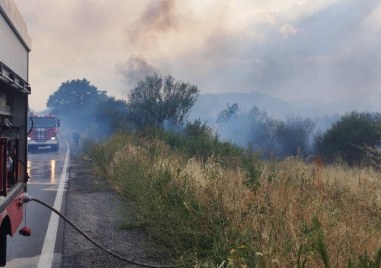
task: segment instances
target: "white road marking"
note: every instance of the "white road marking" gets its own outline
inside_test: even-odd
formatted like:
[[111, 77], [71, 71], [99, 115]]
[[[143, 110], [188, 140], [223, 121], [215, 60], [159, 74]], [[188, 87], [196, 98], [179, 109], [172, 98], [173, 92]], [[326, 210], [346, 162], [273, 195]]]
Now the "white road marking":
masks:
[[[43, 246], [38, 265], [38, 268], [47, 268], [52, 266], [53, 259], [58, 227], [59, 220], [59, 216], [52, 212], [51, 215], [48, 227]], [[68, 176], [67, 172], [69, 159], [69, 155], [70, 149], [67, 141], [65, 141], [67, 147], [67, 151], [64, 163], [63, 169], [60, 180], [57, 193], [53, 207], [60, 212], [63, 198], [63, 194], [65, 190], [67, 182]]]

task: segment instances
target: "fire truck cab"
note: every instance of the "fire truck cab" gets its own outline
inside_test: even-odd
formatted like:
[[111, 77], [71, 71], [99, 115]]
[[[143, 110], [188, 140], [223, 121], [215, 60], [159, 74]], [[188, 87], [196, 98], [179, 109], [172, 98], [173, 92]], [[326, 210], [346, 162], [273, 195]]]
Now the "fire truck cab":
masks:
[[29, 133], [27, 138], [28, 142], [28, 151], [42, 147], [50, 147], [52, 151], [57, 151], [59, 148], [59, 133], [60, 119], [53, 115], [31, 115], [28, 121], [28, 125]]
[[28, 178], [27, 169], [27, 129], [28, 97], [31, 91], [28, 81], [28, 69], [29, 55], [31, 44], [31, 39], [28, 34], [26, 25], [17, 8], [12, 0], [0, 0], [0, 266], [5, 266], [6, 260], [7, 240], [7, 236], [13, 236], [19, 228], [23, 218], [23, 195], [26, 191], [26, 187]]

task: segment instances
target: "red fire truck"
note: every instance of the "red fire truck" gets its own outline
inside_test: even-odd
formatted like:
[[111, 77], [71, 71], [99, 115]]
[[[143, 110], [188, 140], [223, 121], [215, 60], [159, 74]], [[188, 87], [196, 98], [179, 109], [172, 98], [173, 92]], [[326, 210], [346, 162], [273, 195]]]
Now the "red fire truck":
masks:
[[59, 131], [58, 131], [60, 124], [60, 119], [53, 115], [31, 115], [28, 121], [28, 129], [30, 129], [27, 139], [28, 141], [28, 150], [36, 149], [40, 147], [50, 147], [52, 151], [57, 151], [59, 148]]
[[23, 19], [12, 0], [0, 0], [0, 266], [5, 266], [6, 261], [7, 235], [13, 236], [21, 224], [23, 217], [23, 196], [26, 191], [26, 184], [28, 179], [27, 168], [27, 131], [28, 97], [31, 91], [28, 81], [28, 69], [29, 55], [31, 44], [31, 39], [27, 31], [26, 25]]

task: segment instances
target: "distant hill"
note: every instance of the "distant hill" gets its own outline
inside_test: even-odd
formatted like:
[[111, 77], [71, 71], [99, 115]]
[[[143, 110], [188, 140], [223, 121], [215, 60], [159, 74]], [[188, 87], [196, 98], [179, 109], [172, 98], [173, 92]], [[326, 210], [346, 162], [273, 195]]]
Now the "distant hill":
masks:
[[348, 97], [343, 99], [330, 102], [323, 102], [311, 99], [298, 102], [290, 102], [290, 104], [299, 107], [313, 107], [318, 108], [323, 111], [327, 114], [336, 114], [334, 113], [343, 114], [353, 111], [364, 112], [374, 112], [381, 113], [381, 92], [377, 92], [369, 93], [365, 94], [360, 92], [359, 94], [354, 96]]

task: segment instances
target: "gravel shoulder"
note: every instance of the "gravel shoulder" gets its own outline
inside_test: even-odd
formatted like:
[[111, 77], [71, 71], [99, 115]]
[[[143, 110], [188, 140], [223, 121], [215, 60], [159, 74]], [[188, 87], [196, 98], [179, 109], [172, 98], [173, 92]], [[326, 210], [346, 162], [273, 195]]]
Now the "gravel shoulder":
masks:
[[[72, 222], [93, 239], [110, 250], [128, 259], [142, 263], [158, 264], [163, 262], [162, 255], [158, 249], [153, 248], [148, 241], [147, 236], [143, 229], [137, 228], [131, 229], [121, 228], [125, 223], [123, 213], [128, 213], [128, 207], [123, 199], [112, 187], [106, 179], [96, 176], [93, 171], [93, 164], [91, 160], [82, 157], [76, 154], [72, 154], [67, 192], [66, 215]], [[61, 268], [84, 267], [140, 267], [117, 259], [107, 254], [88, 241], [69, 225], [65, 223], [64, 229], [64, 244]]]

